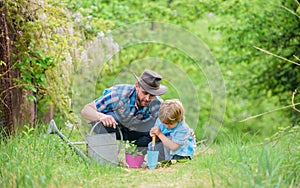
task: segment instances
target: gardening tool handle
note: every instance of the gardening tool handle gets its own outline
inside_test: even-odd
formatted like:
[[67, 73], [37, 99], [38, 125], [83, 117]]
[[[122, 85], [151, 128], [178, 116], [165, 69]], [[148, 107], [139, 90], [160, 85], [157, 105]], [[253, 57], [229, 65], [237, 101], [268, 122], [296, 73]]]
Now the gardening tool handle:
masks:
[[156, 140], [156, 136], [153, 136], [152, 139], [152, 147], [156, 146], [155, 145]]

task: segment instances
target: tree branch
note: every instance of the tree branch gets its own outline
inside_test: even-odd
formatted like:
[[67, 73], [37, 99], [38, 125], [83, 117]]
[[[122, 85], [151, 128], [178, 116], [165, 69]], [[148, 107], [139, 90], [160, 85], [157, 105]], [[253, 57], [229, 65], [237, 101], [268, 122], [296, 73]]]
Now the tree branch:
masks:
[[284, 9], [294, 15], [300, 19], [300, 17], [297, 13], [290, 9], [282, 5], [280, 7]]
[[300, 110], [295, 107], [296, 106], [294, 102], [294, 100], [295, 94], [296, 94], [299, 87], [293, 92], [292, 99], [292, 105], [293, 109], [299, 112], [300, 112]]
[[253, 47], [265, 53], [273, 56], [286, 61], [297, 65], [300, 66], [300, 64], [285, 58], [272, 53], [268, 51], [255, 46]]
[[280, 110], [288, 108], [292, 108], [291, 107], [295, 109], [294, 107], [298, 105], [300, 105], [300, 103], [295, 103], [297, 104], [292, 104], [287, 106], [281, 107], [270, 111], [266, 112], [253, 116], [251, 116], [245, 119], [240, 121], [241, 122], [245, 122], [249, 120], [254, 119], [261, 116], [274, 112]]

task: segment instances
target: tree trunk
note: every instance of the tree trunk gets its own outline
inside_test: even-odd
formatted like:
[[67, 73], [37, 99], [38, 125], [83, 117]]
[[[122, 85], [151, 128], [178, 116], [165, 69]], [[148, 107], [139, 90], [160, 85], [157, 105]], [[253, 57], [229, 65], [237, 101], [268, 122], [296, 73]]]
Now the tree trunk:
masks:
[[[1, 129], [0, 131], [4, 131], [4, 135], [8, 136], [14, 132], [13, 116], [12, 109], [12, 92], [11, 88], [14, 86], [12, 84], [11, 69], [10, 42], [9, 31], [6, 19], [6, 12], [5, 10], [1, 13], [0, 32], [0, 56], [1, 60], [0, 65], [0, 73], [1, 91], [0, 95], [1, 99], [1, 103], [0, 107], [1, 113]], [[0, 7], [3, 7], [3, 3], [4, 2], [0, 1]]]

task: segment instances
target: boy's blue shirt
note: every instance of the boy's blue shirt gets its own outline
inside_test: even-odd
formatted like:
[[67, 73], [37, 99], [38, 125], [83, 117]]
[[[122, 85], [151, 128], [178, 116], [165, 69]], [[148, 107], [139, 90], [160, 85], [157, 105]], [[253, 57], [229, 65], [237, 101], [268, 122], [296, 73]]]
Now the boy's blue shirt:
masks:
[[194, 156], [194, 152], [196, 147], [196, 143], [195, 139], [191, 134], [191, 130], [188, 126], [184, 121], [179, 122], [174, 128], [170, 129], [169, 129], [161, 122], [159, 118], [156, 121], [155, 126], [159, 127], [161, 131], [164, 135], [168, 137], [174, 142], [180, 145], [178, 149], [173, 151], [170, 151], [170, 154], [173, 155], [188, 156], [192, 157]]

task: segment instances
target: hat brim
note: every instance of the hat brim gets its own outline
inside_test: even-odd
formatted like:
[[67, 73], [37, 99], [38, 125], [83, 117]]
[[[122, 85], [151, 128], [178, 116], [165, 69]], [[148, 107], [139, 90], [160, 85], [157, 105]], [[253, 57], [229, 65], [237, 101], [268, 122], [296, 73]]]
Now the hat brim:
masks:
[[149, 88], [144, 85], [143, 82], [141, 82], [139, 78], [134, 74], [135, 77], [141, 87], [147, 92], [152, 95], [159, 96], [164, 94], [165, 92], [166, 94], [167, 88], [165, 85], [160, 84], [160, 88], [156, 90], [152, 89]]

